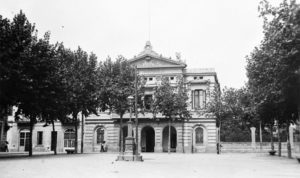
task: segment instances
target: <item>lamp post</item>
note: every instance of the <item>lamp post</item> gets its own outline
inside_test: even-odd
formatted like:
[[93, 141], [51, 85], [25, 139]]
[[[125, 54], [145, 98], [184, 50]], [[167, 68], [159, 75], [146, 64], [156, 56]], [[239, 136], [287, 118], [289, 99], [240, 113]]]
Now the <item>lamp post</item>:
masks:
[[[134, 153], [133, 151], [134, 139], [132, 135], [132, 120], [131, 122], [132, 114], [132, 105], [134, 97], [133, 96], [129, 96], [128, 98], [130, 115], [129, 120], [127, 123], [128, 130], [127, 133], [128, 133], [126, 138], [125, 141], [125, 150], [123, 153], [122, 150], [119, 156], [118, 155], [117, 161], [134, 161]], [[123, 139], [122, 137], [121, 139]]]
[[[134, 99], [134, 97], [132, 96], [127, 97], [129, 104], [129, 109], [130, 115], [128, 123], [127, 121], [128, 132], [127, 136], [125, 140], [125, 149], [124, 153], [121, 152], [117, 159], [117, 161], [143, 161], [141, 156], [137, 154], [139, 153], [137, 151], [135, 154], [133, 147], [134, 149], [134, 145], [138, 143], [135, 143], [135, 139], [132, 134], [133, 130], [132, 123], [132, 107]], [[137, 132], [136, 135], [137, 137]]]
[[137, 75], [137, 66], [135, 66], [135, 107], [134, 105], [135, 109], [135, 118], [136, 132], [135, 137], [136, 135], [135, 150], [134, 157], [134, 161], [143, 161], [142, 157], [139, 153], [139, 148], [138, 143], [139, 145], [138, 132], [138, 112], [137, 112], [138, 94], [137, 89], [138, 91], [137, 84], [138, 86]]
[[127, 136], [128, 134], [127, 138], [133, 138], [132, 131], [133, 131], [132, 128], [132, 105], [134, 98], [131, 94], [127, 99], [128, 99], [130, 107], [129, 106], [130, 112], [130, 117], [128, 123], [127, 121], [128, 128], [128, 132]]

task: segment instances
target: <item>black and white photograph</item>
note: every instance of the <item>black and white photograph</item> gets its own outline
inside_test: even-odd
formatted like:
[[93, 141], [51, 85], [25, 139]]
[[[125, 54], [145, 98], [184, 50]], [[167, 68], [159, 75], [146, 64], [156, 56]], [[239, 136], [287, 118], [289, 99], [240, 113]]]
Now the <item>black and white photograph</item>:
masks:
[[300, 178], [300, 2], [295, 0], [85, 0], [0, 0], [0, 178], [7, 178], [176, 178]]

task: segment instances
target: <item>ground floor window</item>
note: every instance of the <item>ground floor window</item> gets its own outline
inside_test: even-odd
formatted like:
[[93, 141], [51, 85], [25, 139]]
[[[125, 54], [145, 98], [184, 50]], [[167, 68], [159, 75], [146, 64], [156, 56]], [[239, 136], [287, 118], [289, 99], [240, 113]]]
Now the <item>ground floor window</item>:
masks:
[[96, 143], [99, 144], [103, 143], [104, 141], [104, 128], [101, 127], [97, 129], [96, 134], [97, 132], [96, 137]]
[[38, 131], [37, 134], [37, 145], [42, 145], [43, 143], [43, 132], [42, 131]]
[[29, 130], [24, 130], [20, 131], [20, 138], [19, 136], [20, 140], [20, 147], [24, 148], [25, 146], [25, 151], [28, 151], [29, 150], [29, 146], [30, 132]]
[[202, 144], [204, 143], [203, 139], [204, 140], [203, 138], [204, 136], [204, 132], [203, 128], [199, 127], [198, 126], [195, 130], [195, 143], [198, 144]]
[[64, 147], [75, 147], [75, 131], [72, 129], [67, 129], [64, 134]]

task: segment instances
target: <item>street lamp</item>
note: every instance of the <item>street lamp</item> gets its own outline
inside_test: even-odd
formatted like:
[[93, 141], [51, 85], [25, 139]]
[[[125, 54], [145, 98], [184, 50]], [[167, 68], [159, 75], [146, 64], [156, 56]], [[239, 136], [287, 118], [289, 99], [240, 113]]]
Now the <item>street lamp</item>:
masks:
[[132, 134], [133, 130], [132, 123], [132, 107], [134, 99], [134, 97], [132, 96], [127, 97], [129, 104], [129, 109], [130, 115], [128, 123], [127, 121], [128, 132], [127, 136], [125, 140], [125, 152], [120, 154], [117, 159], [119, 161], [142, 161], [142, 160], [141, 156], [139, 156], [135, 155], [134, 151], [135, 139]]
[[[125, 152], [123, 153], [121, 152], [117, 159], [117, 161], [143, 161], [142, 157], [138, 152], [138, 122], [137, 103], [137, 97], [138, 99], [137, 90], [137, 67], [135, 67], [135, 97], [131, 95], [127, 97], [129, 103], [129, 107], [130, 115], [128, 123], [127, 121], [128, 129], [128, 136], [126, 137], [125, 144]], [[136, 142], [135, 144], [135, 139], [132, 134], [133, 131], [132, 126], [132, 110], [133, 102], [135, 99], [135, 106], [134, 104], [135, 110], [135, 114], [136, 134]], [[134, 145], [136, 149], [134, 151]]]

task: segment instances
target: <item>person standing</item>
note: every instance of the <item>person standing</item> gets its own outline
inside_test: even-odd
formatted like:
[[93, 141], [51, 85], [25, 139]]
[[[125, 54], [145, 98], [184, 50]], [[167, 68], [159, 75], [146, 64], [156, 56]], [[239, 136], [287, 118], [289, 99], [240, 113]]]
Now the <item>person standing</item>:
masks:
[[104, 149], [105, 141], [101, 142], [100, 146], [101, 144], [101, 148], [100, 152], [104, 152], [105, 150]]
[[8, 147], [9, 142], [7, 141], [5, 141], [5, 147], [4, 145], [5, 151], [5, 152], [9, 152]]

